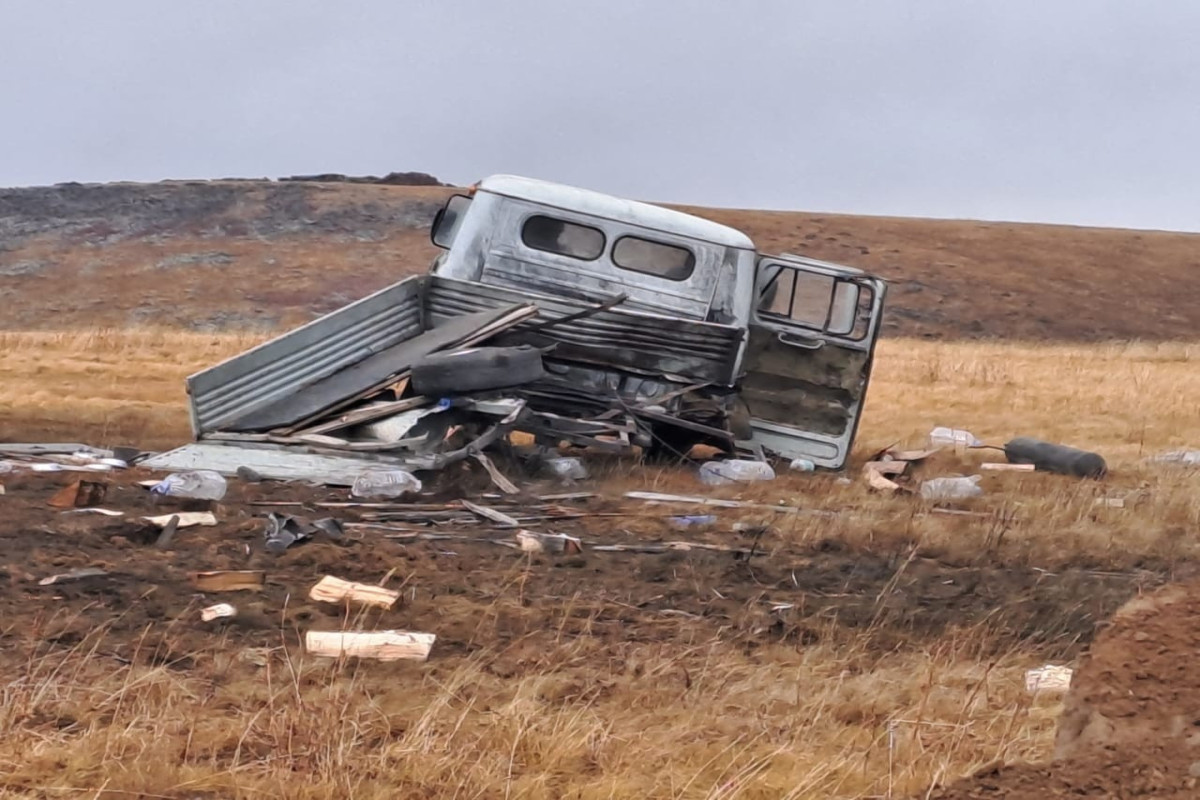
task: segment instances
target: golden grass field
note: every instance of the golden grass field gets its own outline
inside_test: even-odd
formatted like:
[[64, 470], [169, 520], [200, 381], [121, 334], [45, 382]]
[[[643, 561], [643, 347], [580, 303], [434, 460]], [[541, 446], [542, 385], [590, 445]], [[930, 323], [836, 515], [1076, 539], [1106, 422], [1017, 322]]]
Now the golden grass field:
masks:
[[[253, 672], [237, 648], [216, 640], [191, 671], [107, 660], [103, 630], [62, 652], [17, 636], [26, 620], [0, 620], [7, 652], [0, 690], [0, 797], [339, 798], [449, 797], [524, 798], [843, 798], [919, 796], [931, 782], [950, 779], [995, 760], [1043, 759], [1050, 753], [1058, 702], [1025, 693], [1022, 674], [1054, 653], [981, 624], [950, 629], [937, 639], [885, 644], [870, 628], [831, 632], [813, 642], [736, 646], [723, 634], [681, 620], [657, 619], [656, 630], [678, 625], [678, 633], [596, 639], [566, 633], [580, 599], [562, 599], [541, 636], [523, 643], [488, 639], [493, 623], [523, 613], [524, 572], [513, 566], [507, 591], [475, 610], [482, 649], [417, 665], [327, 665], [291, 654]], [[1177, 343], [1079, 346], [891, 340], [882, 342], [856, 456], [897, 442], [917, 444], [934, 424], [964, 427], [991, 443], [1024, 434], [1096, 450], [1107, 456], [1112, 474], [1102, 485], [1043, 475], [989, 474], [986, 496], [971, 506], [993, 515], [986, 521], [917, 514], [918, 500], [874, 496], [859, 484], [840, 486], [831, 477], [791, 476], [736, 492], [738, 496], [849, 511], [835, 519], [797, 519], [778, 534], [793, 543], [833, 538], [866, 552], [895, 553], [898, 573], [918, 550], [955, 563], [988, 562], [1053, 571], [1070, 566], [1134, 576], [1149, 563], [1169, 572], [1200, 563], [1200, 499], [1193, 474], [1143, 464], [1152, 453], [1200, 444], [1200, 345]], [[254, 338], [144, 330], [0, 334], [0, 440], [170, 446], [188, 439], [182, 378], [248, 347]], [[696, 492], [697, 484], [684, 470], [615, 470], [600, 483], [600, 492], [636, 488]], [[1142, 493], [1124, 508], [1097, 508], [1094, 500], [1103, 493]]]

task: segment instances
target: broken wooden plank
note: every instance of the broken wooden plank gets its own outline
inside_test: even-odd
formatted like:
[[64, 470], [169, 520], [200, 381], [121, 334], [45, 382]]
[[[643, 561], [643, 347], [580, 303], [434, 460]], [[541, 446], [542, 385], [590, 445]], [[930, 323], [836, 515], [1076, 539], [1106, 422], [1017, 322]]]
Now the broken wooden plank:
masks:
[[51, 585], [86, 579], [86, 578], [107, 576], [109, 573], [104, 570], [97, 568], [83, 568], [62, 573], [49, 576], [38, 581], [38, 585], [43, 586]]
[[324, 434], [373, 421], [414, 409], [433, 402], [426, 397], [414, 397], [395, 401], [374, 403], [345, 413], [332, 420], [311, 427], [296, 431], [296, 435], [311, 434]]
[[990, 471], [1003, 471], [1026, 472], [1031, 472], [1036, 470], [1036, 465], [1032, 464], [1020, 464], [997, 462], [986, 462], [979, 465], [981, 470]]
[[237, 591], [255, 591], [263, 589], [265, 581], [265, 571], [259, 570], [226, 570], [220, 571], [193, 572], [190, 576], [190, 581], [197, 590], [208, 592]]
[[885, 476], [902, 474], [907, 470], [908, 462], [906, 461], [894, 460], [896, 461], [874, 461], [868, 462], [863, 465], [863, 469], [864, 473], [871, 470]]
[[177, 520], [176, 525], [177, 529], [199, 526], [215, 526], [218, 522], [213, 512], [183, 512], [179, 513], [142, 517], [143, 520], [161, 529], [166, 527], [173, 520]]
[[673, 503], [703, 505], [726, 508], [735, 508], [757, 510], [768, 510], [780, 513], [792, 513], [826, 517], [836, 516], [836, 512], [812, 509], [804, 509], [794, 506], [778, 505], [730, 500], [700, 496], [677, 495], [649, 492], [634, 491], [625, 493], [625, 498], [642, 500], [649, 503]]
[[385, 588], [381, 586], [348, 581], [331, 575], [326, 575], [310, 589], [309, 598], [316, 601], [336, 603], [349, 601], [381, 608], [391, 608], [401, 595], [398, 591]]
[[520, 523], [514, 518], [495, 509], [473, 503], [466, 500], [461, 500], [462, 506], [476, 515], [505, 527], [519, 527]]
[[207, 622], [222, 618], [231, 618], [237, 615], [237, 610], [233, 605], [226, 603], [219, 603], [202, 609], [200, 613], [201, 620]]
[[470, 454], [481, 466], [483, 466], [495, 486], [503, 492], [509, 494], [516, 494], [520, 492], [519, 488], [500, 471], [486, 454], [481, 451]]
[[387, 662], [403, 659], [425, 661], [436, 639], [435, 634], [386, 630], [370, 632], [337, 632], [307, 631], [305, 638], [306, 651], [313, 655], [332, 658], [345, 657], [370, 658]]

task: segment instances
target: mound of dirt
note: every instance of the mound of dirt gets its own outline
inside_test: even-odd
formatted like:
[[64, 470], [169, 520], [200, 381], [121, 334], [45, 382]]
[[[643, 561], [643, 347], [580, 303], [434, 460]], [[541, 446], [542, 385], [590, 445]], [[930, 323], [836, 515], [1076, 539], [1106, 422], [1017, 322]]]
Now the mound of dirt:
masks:
[[977, 800], [1003, 797], [1012, 800], [1093, 797], [1194, 798], [1200, 796], [1200, 671], [1194, 667], [1200, 648], [1200, 584], [1174, 585], [1130, 601], [1116, 613], [1109, 628], [1101, 633], [1076, 670], [1059, 723], [1053, 762], [1042, 765], [992, 766], [959, 783], [927, 795], [938, 800]]

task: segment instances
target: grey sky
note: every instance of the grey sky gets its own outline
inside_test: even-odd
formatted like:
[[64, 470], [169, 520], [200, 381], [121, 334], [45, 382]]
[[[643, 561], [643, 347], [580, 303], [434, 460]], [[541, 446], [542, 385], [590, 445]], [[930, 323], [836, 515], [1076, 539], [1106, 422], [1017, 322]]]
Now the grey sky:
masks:
[[461, 184], [498, 172], [526, 174], [645, 199], [725, 206], [1041, 221], [1200, 230], [1200, 46], [1200, 3], [1085, 0], [974, 2], [955, 0], [776, 2], [563, 1], [319, 2], [276, 0], [187, 2], [0, 0], [0, 185], [175, 178], [278, 176], [327, 171], [364, 175], [418, 169]]

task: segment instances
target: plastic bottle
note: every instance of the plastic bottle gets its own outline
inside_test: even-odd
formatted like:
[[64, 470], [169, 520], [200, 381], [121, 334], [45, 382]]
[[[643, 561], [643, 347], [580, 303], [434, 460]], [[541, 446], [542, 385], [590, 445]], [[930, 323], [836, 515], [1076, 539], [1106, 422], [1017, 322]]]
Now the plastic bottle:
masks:
[[790, 462], [789, 469], [793, 471], [801, 471], [808, 472], [815, 471], [816, 467], [814, 462], [808, 459], [800, 458], [796, 458]]
[[983, 443], [968, 431], [939, 426], [934, 428], [929, 435], [930, 446], [934, 448], [953, 447], [959, 445], [967, 447], [979, 446]]
[[708, 461], [701, 465], [699, 472], [700, 481], [708, 485], [719, 485], [737, 482], [770, 481], [774, 480], [776, 476], [774, 471], [770, 465], [764, 462], [749, 460], [735, 460], [722, 461]]
[[351, 489], [352, 496], [363, 498], [400, 498], [406, 495], [419, 493], [423, 487], [422, 482], [411, 473], [400, 469], [367, 472], [356, 479]]
[[209, 500], [220, 500], [225, 496], [227, 485], [225, 479], [217, 472], [205, 470], [178, 473], [170, 475], [150, 489], [153, 493], [172, 497]]
[[977, 475], [966, 477], [948, 477], [936, 478], [925, 481], [921, 484], [920, 491], [921, 496], [928, 500], [947, 500], [964, 499], [981, 496], [984, 490], [978, 485], [983, 476]]
[[556, 457], [547, 459], [545, 463], [548, 470], [557, 477], [564, 480], [583, 480], [590, 477], [586, 467], [578, 457]]

